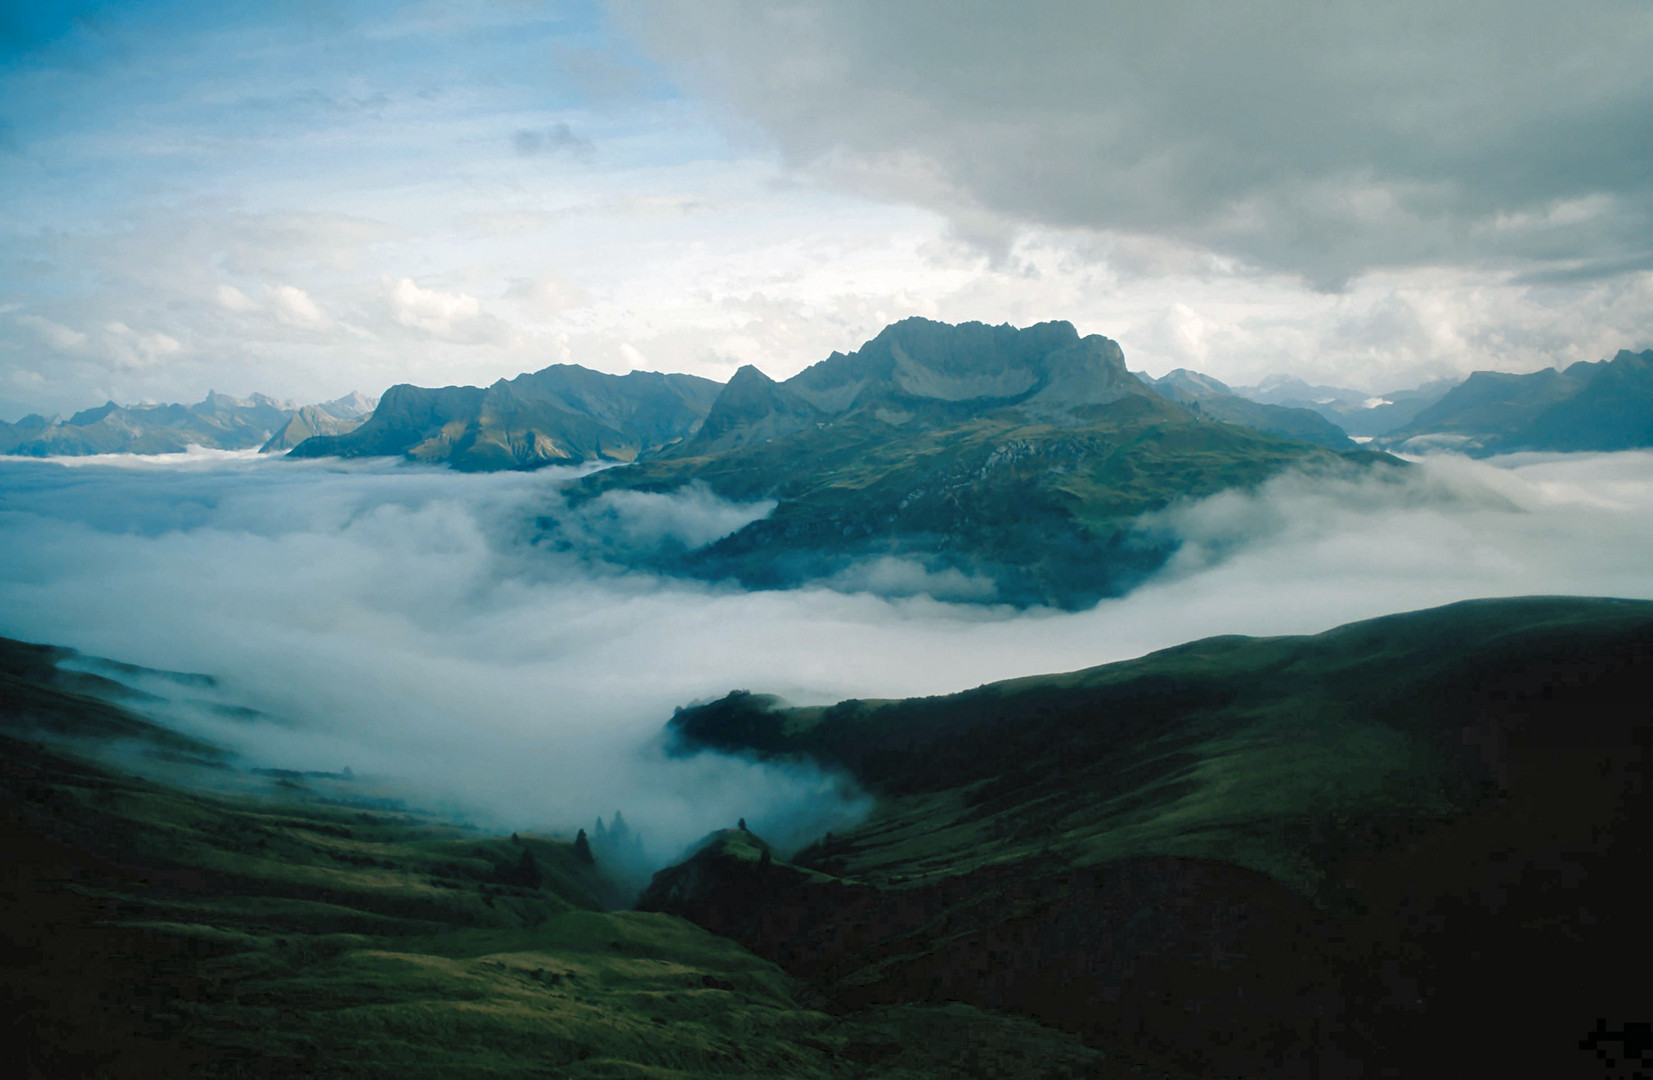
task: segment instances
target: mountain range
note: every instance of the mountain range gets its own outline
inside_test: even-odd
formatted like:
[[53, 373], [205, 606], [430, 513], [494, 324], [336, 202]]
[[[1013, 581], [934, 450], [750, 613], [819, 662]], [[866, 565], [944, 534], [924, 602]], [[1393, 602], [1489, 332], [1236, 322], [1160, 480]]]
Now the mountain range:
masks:
[[[839, 352], [782, 384], [749, 365], [724, 385], [692, 375], [634, 372], [620, 377], [564, 363], [485, 387], [393, 385], [378, 402], [361, 394], [303, 408], [256, 393], [244, 401], [213, 393], [197, 405], [104, 405], [64, 419], [32, 415], [0, 426], [0, 454], [174, 453], [190, 446], [289, 452], [298, 457], [396, 456], [473, 471], [717, 454], [835, 422], [854, 409], [880, 411], [890, 425], [933, 422], [932, 409], [907, 416], [909, 402], [971, 404], [978, 412], [1001, 406], [1060, 423], [1086, 405], [1104, 405], [1132, 394], [1116, 385], [1102, 390], [1079, 353], [1065, 355], [1067, 345], [1004, 350], [991, 333], [959, 336], [947, 354], [879, 354], [878, 341], [910, 334], [923, 320], [906, 320], [847, 357]], [[1342, 452], [1369, 440], [1375, 449], [1452, 450], [1479, 456], [1523, 450], [1619, 450], [1653, 445], [1648, 417], [1653, 406], [1653, 351], [1625, 351], [1608, 360], [1522, 374], [1485, 371], [1376, 395], [1279, 376], [1238, 388], [1188, 368], [1157, 377], [1135, 372], [1139, 382], [1201, 419], [1219, 421]]]
[[1476, 456], [1522, 451], [1615, 451], [1653, 446], [1653, 349], [1638, 353], [1622, 350], [1611, 360], [1575, 363], [1562, 371], [1547, 369], [1521, 375], [1487, 371], [1476, 372], [1406, 424], [1384, 435], [1379, 444], [1412, 450], [1444, 448]]
[[1165, 396], [1213, 418], [1339, 450], [1355, 449], [1356, 445], [1342, 427], [1314, 409], [1293, 405], [1266, 403], [1248, 399], [1213, 377], [1186, 369], [1177, 369], [1157, 379], [1144, 373], [1135, 373], [1143, 382]]
[[1410, 422], [1420, 412], [1440, 399], [1461, 380], [1435, 379], [1414, 388], [1388, 391], [1375, 396], [1353, 389], [1308, 384], [1300, 378], [1274, 376], [1255, 386], [1237, 387], [1230, 392], [1257, 403], [1312, 410], [1332, 422], [1352, 437], [1369, 438], [1383, 435]]
[[[1341, 452], [1219, 419], [1155, 392], [1128, 371], [1118, 344], [1095, 334], [1081, 338], [1070, 323], [1051, 322], [1020, 329], [974, 323], [952, 325], [914, 318], [891, 325], [853, 354], [838, 353], [781, 383], [748, 366], [735, 373], [692, 436], [626, 468], [601, 471], [569, 483], [562, 496], [574, 511], [623, 492], [669, 494], [698, 485], [734, 502], [775, 501], [774, 512], [696, 550], [664, 549], [650, 563], [659, 569], [767, 588], [845, 579], [874, 566], [935, 582], [943, 578], [978, 599], [1076, 608], [1124, 590], [1163, 564], [1173, 545], [1138, 529], [1140, 515], [1171, 503], [1261, 481], [1286, 467], [1338, 470], [1392, 461], [1352, 446]], [[586, 539], [568, 535], [555, 514], [541, 519], [547, 542], [576, 548]]]
[[14, 423], [0, 422], [0, 453], [24, 456], [78, 456], [119, 453], [158, 454], [182, 452], [192, 446], [236, 451], [258, 447], [271, 452], [295, 445], [297, 437], [308, 430], [344, 430], [355, 426], [374, 408], [375, 400], [357, 392], [325, 404], [302, 407], [257, 393], [244, 400], [211, 391], [203, 401], [193, 405], [173, 404], [121, 406], [112, 401], [66, 418], [30, 415]]
[[386, 390], [370, 420], [347, 434], [317, 436], [299, 444], [291, 453], [297, 457], [339, 456], [344, 457], [402, 456], [415, 461], [446, 464], [467, 471], [534, 468], [550, 464], [573, 464], [591, 461], [628, 462], [678, 443], [698, 429], [721, 389], [720, 384], [697, 376], [635, 371], [619, 377], [573, 365], [556, 365], [484, 388], [452, 386], [432, 390], [401, 383]]

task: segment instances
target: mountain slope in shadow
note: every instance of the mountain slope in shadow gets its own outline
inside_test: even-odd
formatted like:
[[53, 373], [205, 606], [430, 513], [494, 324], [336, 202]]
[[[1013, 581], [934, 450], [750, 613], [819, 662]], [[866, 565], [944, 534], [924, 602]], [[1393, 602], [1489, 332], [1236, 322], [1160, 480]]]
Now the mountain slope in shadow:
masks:
[[869, 820], [784, 862], [743, 857], [724, 836], [655, 880], [640, 906], [679, 914], [735, 939], [815, 984], [842, 1009], [890, 1000], [957, 1001], [1020, 1013], [1105, 1044], [1163, 1057], [1200, 1076], [1413, 1076], [1467, 1068], [1584, 1076], [1600, 1062], [1578, 1046], [1601, 1022], [1620, 1032], [1653, 1016], [1653, 994], [1629, 958], [1653, 947], [1638, 884], [1653, 836], [1648, 777], [1653, 741], [1653, 603], [1565, 598], [1477, 601], [1356, 624], [1308, 638], [1216, 638], [1087, 671], [1001, 683], [946, 697], [790, 709], [753, 693], [678, 712], [669, 729], [679, 753], [710, 749], [772, 759], [799, 757], [846, 771], [880, 800]]

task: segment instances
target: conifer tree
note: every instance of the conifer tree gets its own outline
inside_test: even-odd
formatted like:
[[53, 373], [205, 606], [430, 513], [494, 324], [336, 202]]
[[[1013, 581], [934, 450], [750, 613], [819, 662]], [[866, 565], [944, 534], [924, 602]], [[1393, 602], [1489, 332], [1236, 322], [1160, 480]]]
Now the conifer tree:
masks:
[[578, 832], [573, 846], [575, 857], [586, 864], [593, 864], [595, 860], [585, 831], [582, 827]]

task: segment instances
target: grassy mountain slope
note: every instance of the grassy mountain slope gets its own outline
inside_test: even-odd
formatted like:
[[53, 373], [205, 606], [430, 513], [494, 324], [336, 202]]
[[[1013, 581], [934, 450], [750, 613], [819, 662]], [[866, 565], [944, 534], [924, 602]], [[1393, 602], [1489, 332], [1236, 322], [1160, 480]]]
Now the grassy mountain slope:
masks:
[[[931, 572], [956, 571], [990, 582], [997, 600], [1078, 608], [1128, 587], [1161, 565], [1171, 548], [1135, 531], [1135, 518], [1172, 502], [1259, 482], [1286, 467], [1343, 468], [1382, 460], [1363, 452], [1341, 454], [1239, 425], [1210, 421], [1150, 391], [1127, 372], [1117, 346], [1098, 336], [1081, 339], [1065, 322], [1017, 329], [910, 319], [894, 325], [855, 354], [835, 356], [778, 385], [753, 371], [735, 376], [696, 437], [658, 458], [585, 477], [568, 488], [575, 506], [615, 491], [668, 492], [698, 481], [729, 500], [776, 499], [775, 512], [700, 550], [662, 559], [666, 569], [768, 588], [835, 576], [866, 560], [890, 556], [913, 561]], [[556, 543], [555, 519], [542, 523]]]
[[554, 365], [543, 370], [500, 381], [487, 388], [467, 387], [424, 388], [403, 384], [388, 389], [370, 420], [352, 433], [307, 439], [292, 450], [293, 456], [404, 456], [412, 460], [447, 463], [464, 470], [485, 471], [602, 460], [629, 461], [677, 442], [697, 429], [719, 389], [719, 384], [696, 376], [635, 371], [619, 377], [573, 365]]
[[789, 710], [754, 694], [678, 712], [671, 726], [683, 752], [702, 746], [766, 756], [804, 756], [845, 769], [880, 798], [868, 821], [797, 856], [797, 867], [734, 861], [715, 845], [657, 879], [643, 903], [730, 934], [847, 1003], [929, 998], [1016, 1010], [1102, 1041], [1121, 1041], [1206, 1075], [1419, 1075], [1460, 1065], [1570, 1074], [1593, 1065], [1576, 1047], [1599, 1018], [1622, 1023], [1650, 1013], [1653, 995], [1620, 959], [1653, 946], [1636, 885], [1653, 833], [1647, 794], [1653, 743], [1653, 603], [1605, 600], [1533, 599], [1478, 602], [1362, 623], [1308, 638], [1217, 638], [1070, 675], [1017, 680], [946, 697]]
[[[249, 775], [123, 708], [116, 685], [58, 667], [68, 652], [0, 640], [0, 1031], [14, 1075], [30, 1077], [289, 1076], [415, 1077], [648, 1076], [943, 1077], [1128, 1076], [1134, 1058], [1108, 1059], [1065, 1033], [973, 1008], [890, 1005], [844, 1017], [822, 1013], [795, 979], [739, 946], [672, 916], [614, 910], [615, 886], [564, 839], [496, 835], [358, 795], [344, 776]], [[179, 764], [181, 754], [216, 794], [140, 779], [108, 761]]]

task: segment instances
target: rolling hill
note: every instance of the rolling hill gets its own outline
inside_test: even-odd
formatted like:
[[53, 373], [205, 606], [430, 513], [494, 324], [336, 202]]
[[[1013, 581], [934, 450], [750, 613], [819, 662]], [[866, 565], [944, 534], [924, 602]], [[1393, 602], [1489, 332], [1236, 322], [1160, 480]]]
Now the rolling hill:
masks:
[[1073, 674], [1015, 680], [945, 697], [793, 708], [749, 692], [678, 712], [669, 727], [675, 749], [806, 759], [843, 770], [879, 798], [871, 818], [783, 863], [737, 832], [716, 835], [688, 861], [658, 875], [640, 906], [683, 915], [780, 963], [847, 1009], [886, 1001], [956, 1000], [1017, 1013], [1208, 1076], [1413, 1076], [1475, 1068], [1528, 1075], [1592, 1075], [1591, 1035], [1653, 1015], [1653, 994], [1626, 956], [1646, 955], [1653, 941], [1636, 883], [1650, 853], [1649, 765], [1653, 765], [1653, 603], [1565, 598], [1480, 601], [1360, 623], [1305, 638], [1216, 638]]
[[[63, 650], [0, 639], [0, 1029], [12, 1075], [30, 1078], [277, 1077], [345, 1076], [402, 1080], [455, 1077], [1027, 1077], [1132, 1076], [1141, 1059], [1109, 1056], [1045, 1025], [972, 1007], [901, 1004], [836, 1015], [822, 1011], [808, 987], [734, 943], [672, 916], [617, 910], [622, 896], [599, 859], [590, 863], [567, 837], [527, 833], [500, 835], [404, 805], [349, 773], [268, 772], [157, 725], [143, 714], [151, 698]], [[100, 670], [188, 686], [203, 680], [103, 663]]]

